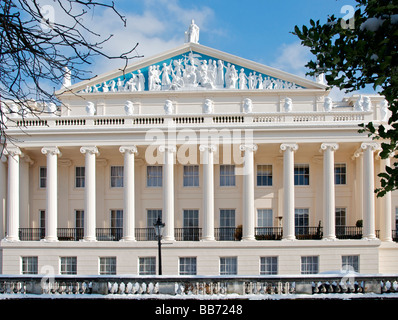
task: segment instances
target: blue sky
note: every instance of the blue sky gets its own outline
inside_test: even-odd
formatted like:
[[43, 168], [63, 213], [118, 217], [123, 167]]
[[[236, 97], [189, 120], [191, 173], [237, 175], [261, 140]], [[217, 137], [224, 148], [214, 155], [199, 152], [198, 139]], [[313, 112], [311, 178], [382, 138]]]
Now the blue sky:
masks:
[[[325, 22], [328, 16], [333, 14], [338, 17], [343, 17], [346, 13], [341, 12], [343, 6], [348, 5], [355, 7], [356, 2], [351, 0], [232, 0], [115, 0], [116, 8], [127, 18], [127, 26], [123, 27], [116, 15], [106, 11], [93, 16], [93, 28], [101, 34], [113, 33], [114, 37], [103, 48], [111, 54], [117, 54], [132, 47], [135, 43], [139, 43], [136, 53], [148, 57], [178, 46], [184, 42], [184, 34], [192, 18], [200, 28], [200, 36], [199, 43], [204, 45], [298, 75], [304, 76], [306, 71], [304, 65], [312, 58], [308, 49], [301, 46], [298, 38], [291, 33], [296, 25], [309, 25], [310, 19]], [[121, 66], [120, 61], [110, 61], [93, 66], [94, 73], [101, 73], [115, 69]]]

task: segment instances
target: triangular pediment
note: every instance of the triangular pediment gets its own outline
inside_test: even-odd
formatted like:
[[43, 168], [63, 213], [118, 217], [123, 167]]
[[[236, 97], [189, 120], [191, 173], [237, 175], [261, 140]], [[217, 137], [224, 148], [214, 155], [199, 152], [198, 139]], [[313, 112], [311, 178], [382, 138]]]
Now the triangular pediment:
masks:
[[286, 90], [309, 89], [321, 89], [325, 90], [327, 86], [301, 77], [232, 55], [195, 43], [187, 43], [179, 47], [149, 58], [146, 58], [128, 66], [124, 72], [117, 70], [98, 76], [90, 80], [80, 82], [69, 87], [68, 91], [84, 93], [115, 92], [163, 91], [216, 90]]

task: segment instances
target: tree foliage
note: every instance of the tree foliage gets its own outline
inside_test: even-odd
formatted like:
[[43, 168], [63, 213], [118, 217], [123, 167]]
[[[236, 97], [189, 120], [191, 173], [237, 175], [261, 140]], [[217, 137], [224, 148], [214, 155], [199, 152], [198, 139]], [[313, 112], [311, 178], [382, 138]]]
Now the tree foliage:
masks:
[[[360, 132], [366, 132], [374, 139], [380, 140], [382, 149], [380, 156], [384, 159], [393, 154], [397, 159], [398, 125], [398, 57], [397, 53], [398, 45], [398, 2], [394, 0], [356, 0], [357, 4], [354, 15], [348, 19], [338, 18], [333, 15], [329, 17], [327, 22], [323, 24], [318, 21], [310, 20], [310, 26], [295, 27], [293, 34], [297, 35], [303, 45], [309, 47], [315, 58], [306, 65], [310, 70], [307, 74], [315, 76], [323, 73], [328, 84], [350, 92], [362, 89], [369, 85], [373, 86], [374, 90], [384, 97], [388, 103], [391, 115], [386, 126], [370, 123], [362, 124]], [[376, 190], [378, 196], [382, 196], [387, 192], [398, 189], [398, 165], [394, 164], [390, 167], [386, 168], [386, 172], [379, 175], [381, 179], [381, 188]]]
[[76, 80], [83, 80], [92, 78], [91, 72], [85, 68], [93, 61], [93, 57], [100, 56], [110, 59], [120, 59], [125, 62], [126, 67], [129, 60], [136, 57], [133, 53], [138, 44], [132, 44], [130, 51], [121, 53], [117, 56], [108, 55], [103, 49], [103, 44], [111, 38], [112, 34], [103, 35], [96, 32], [91, 19], [93, 15], [101, 10], [107, 10], [107, 14], [115, 14], [120, 18], [120, 22], [126, 25], [126, 19], [116, 9], [114, 3], [109, 1], [103, 2], [91, 0], [0, 0], [0, 92], [1, 100], [0, 119], [1, 139], [4, 144], [5, 138], [6, 120], [12, 121], [12, 114], [17, 113], [22, 116], [29, 114], [37, 117], [46, 112], [45, 105], [51, 103], [59, 103], [54, 92], [62, 87], [66, 67]]

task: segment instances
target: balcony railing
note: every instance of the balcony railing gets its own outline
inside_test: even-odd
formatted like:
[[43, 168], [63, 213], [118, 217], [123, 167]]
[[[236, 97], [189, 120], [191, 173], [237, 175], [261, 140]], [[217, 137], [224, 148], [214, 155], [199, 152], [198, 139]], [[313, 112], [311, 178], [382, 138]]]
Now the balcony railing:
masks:
[[45, 228], [19, 228], [19, 239], [23, 241], [39, 241], [45, 237]]
[[57, 229], [58, 239], [60, 241], [78, 241], [84, 238], [84, 228], [59, 228]]
[[96, 239], [99, 241], [118, 241], [122, 239], [123, 237], [123, 228], [115, 227], [113, 228], [97, 228], [96, 231]]
[[[237, 241], [241, 240], [242, 234], [242, 227], [225, 227], [223, 228], [215, 228], [215, 239], [219, 241]], [[257, 227], [255, 230], [255, 240], [282, 240], [283, 232], [283, 227]], [[123, 228], [96, 228], [96, 236], [98, 241], [120, 241], [123, 237]], [[177, 241], [199, 241], [202, 236], [202, 228], [175, 228], [175, 237]], [[57, 228], [58, 241], [78, 241], [84, 238], [84, 228]], [[323, 233], [322, 227], [295, 227], [297, 240], [322, 239]], [[338, 226], [336, 229], [336, 237], [339, 239], [362, 239], [363, 233], [362, 227], [348, 226]], [[45, 238], [45, 228], [19, 228], [19, 239], [22, 241], [39, 241]], [[153, 241], [157, 240], [154, 228], [150, 227], [148, 228], [135, 228], [135, 236], [137, 241]], [[392, 230], [392, 235], [393, 241], [398, 242], [398, 230]], [[380, 231], [376, 229], [376, 237], [379, 238]]]
[[222, 227], [220, 228], [215, 228], [215, 239], [218, 241], [237, 241], [241, 240], [242, 234], [242, 228], [240, 227]]
[[255, 239], [258, 240], [278, 240], [282, 239], [283, 233], [283, 228], [281, 227], [256, 227], [255, 230]]
[[198, 241], [201, 239], [202, 233], [202, 228], [190, 227], [188, 228], [176, 228], [175, 231], [175, 237], [177, 241]]
[[316, 227], [295, 227], [295, 233], [296, 239], [301, 240], [314, 240], [322, 239], [323, 233], [322, 227], [318, 226]]

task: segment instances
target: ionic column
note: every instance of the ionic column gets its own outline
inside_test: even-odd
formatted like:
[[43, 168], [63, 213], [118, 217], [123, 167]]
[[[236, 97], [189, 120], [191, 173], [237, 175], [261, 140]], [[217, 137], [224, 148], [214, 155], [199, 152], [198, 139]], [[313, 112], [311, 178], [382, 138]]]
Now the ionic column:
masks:
[[363, 239], [376, 239], [375, 230], [375, 195], [374, 191], [375, 187], [374, 180], [374, 156], [373, 152], [378, 149], [378, 144], [374, 143], [362, 143], [360, 147], [364, 150], [363, 153], [363, 199], [364, 203], [363, 208]]
[[165, 225], [163, 237], [164, 240], [173, 241], [175, 240], [174, 231], [174, 155], [176, 151], [176, 146], [159, 146], [159, 151], [164, 153], [163, 178], [163, 221]]
[[80, 150], [81, 153], [85, 154], [85, 201], [84, 224], [84, 241], [96, 241], [96, 154], [99, 154], [97, 147], [91, 147], [81, 147]]
[[[392, 241], [392, 203], [391, 192], [387, 192], [381, 199], [382, 210], [381, 211], [381, 220], [380, 239], [383, 241]], [[387, 167], [391, 167], [391, 157], [393, 157], [393, 153], [388, 158], [380, 160], [380, 172], [385, 172]]]
[[200, 145], [199, 150], [204, 153], [202, 158], [203, 166], [203, 208], [204, 212], [203, 221], [203, 233], [202, 240], [207, 241], [215, 241], [214, 232], [214, 153], [216, 150], [216, 145]]
[[19, 148], [15, 147], [8, 147], [4, 150], [4, 154], [8, 156], [8, 180], [7, 187], [8, 191], [7, 196], [7, 231], [6, 240], [11, 241], [19, 241], [19, 163], [21, 152]]
[[283, 208], [283, 240], [295, 240], [295, 212], [294, 171], [294, 153], [298, 148], [298, 144], [281, 144], [280, 149], [284, 152], [283, 159], [283, 193], [284, 197]]
[[47, 159], [47, 178], [46, 185], [46, 213], [45, 217], [46, 219], [45, 240], [50, 241], [57, 241], [57, 227], [58, 205], [57, 200], [58, 196], [57, 179], [58, 181], [57, 166], [57, 156], [61, 154], [57, 147], [43, 147], [41, 152], [46, 155]]
[[135, 159], [135, 153], [137, 153], [137, 146], [121, 146], [119, 149], [120, 152], [124, 154], [124, 208], [123, 219], [124, 225], [123, 240], [128, 241], [135, 241], [135, 187], [134, 189], [135, 181], [134, 176], [135, 167], [134, 163]]
[[254, 196], [254, 153], [257, 149], [257, 145], [253, 144], [247, 145], [241, 145], [240, 150], [245, 152], [244, 157], [243, 187], [243, 221], [242, 240], [255, 240], [255, 235], [254, 231], [255, 225], [255, 219]]
[[323, 143], [320, 149], [324, 151], [323, 168], [323, 189], [324, 225], [324, 232], [323, 239], [330, 240], [336, 239], [335, 228], [335, 194], [334, 157], [334, 153], [339, 147], [337, 143]]

